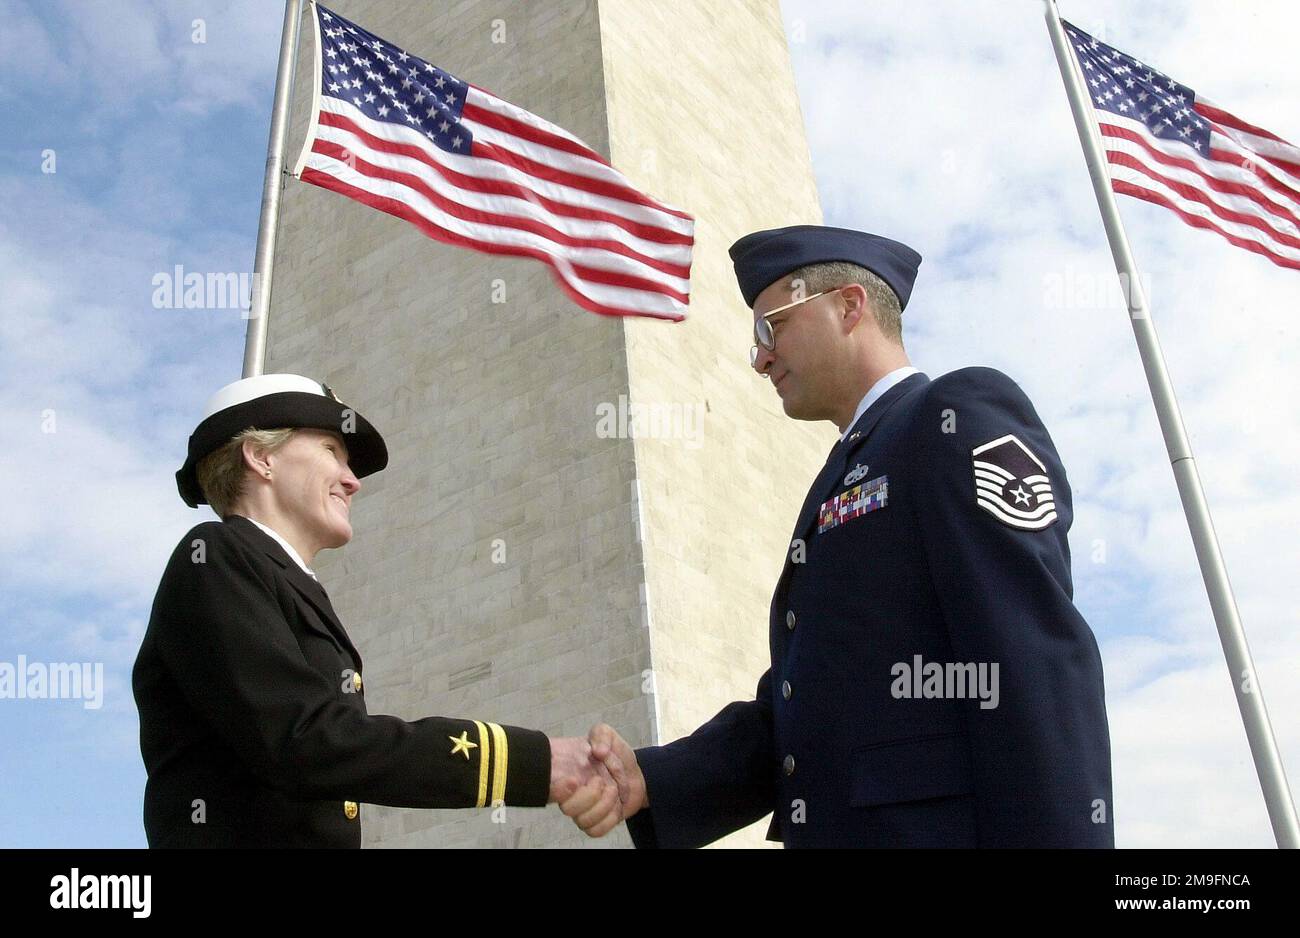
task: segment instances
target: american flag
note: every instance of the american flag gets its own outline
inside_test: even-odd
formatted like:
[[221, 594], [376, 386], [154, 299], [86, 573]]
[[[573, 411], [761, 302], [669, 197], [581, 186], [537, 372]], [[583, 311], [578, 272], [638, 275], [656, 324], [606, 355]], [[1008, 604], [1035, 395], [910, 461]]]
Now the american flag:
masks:
[[1162, 73], [1100, 41], [1067, 22], [1063, 24], [1073, 46], [1103, 139], [1113, 191], [1170, 208], [1189, 225], [1217, 232], [1233, 244], [1259, 254], [1284, 267], [1300, 269], [1300, 149], [1271, 133], [1240, 119]]
[[584, 309], [604, 315], [639, 316], [681, 321], [687, 312], [694, 226], [692, 216], [643, 194], [597, 153], [572, 134], [457, 77], [371, 33], [315, 3], [318, 84], [312, 123], [294, 175], [408, 221], [434, 240], [490, 253], [532, 257], [550, 265], [561, 288]]

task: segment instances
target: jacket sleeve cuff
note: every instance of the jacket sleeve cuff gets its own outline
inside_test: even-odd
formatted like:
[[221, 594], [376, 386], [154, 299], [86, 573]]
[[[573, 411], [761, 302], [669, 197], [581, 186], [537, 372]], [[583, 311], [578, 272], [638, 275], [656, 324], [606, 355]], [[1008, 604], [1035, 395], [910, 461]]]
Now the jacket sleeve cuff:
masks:
[[505, 746], [498, 745], [495, 749], [495, 766], [504, 780], [504, 800], [507, 805], [525, 807], [541, 807], [548, 803], [550, 790], [551, 752], [549, 737], [539, 731], [511, 726], [497, 727], [505, 741]]
[[627, 827], [635, 848], [640, 849], [658, 849], [659, 845], [654, 823], [652, 808], [648, 806], [626, 821]]

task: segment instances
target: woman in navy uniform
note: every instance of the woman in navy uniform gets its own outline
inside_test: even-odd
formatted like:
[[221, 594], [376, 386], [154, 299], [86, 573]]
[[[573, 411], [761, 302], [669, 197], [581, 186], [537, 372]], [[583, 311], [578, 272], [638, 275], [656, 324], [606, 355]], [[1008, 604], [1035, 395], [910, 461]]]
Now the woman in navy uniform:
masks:
[[1110, 847], [1114, 845], [1110, 754], [1101, 661], [1093, 634], [1073, 603], [1067, 534], [1072, 520], [1071, 490], [1051, 438], [1024, 392], [1005, 374], [986, 368], [965, 368], [932, 380], [911, 366], [901, 343], [901, 320], [921, 259], [910, 247], [884, 237], [839, 228], [797, 226], [749, 234], [730, 248], [737, 278], [756, 325], [752, 367], [771, 379], [788, 417], [833, 421], [842, 433], [804, 501], [769, 611], [770, 668], [758, 682], [754, 700], [732, 703], [688, 738], [634, 752], [607, 726], [596, 727], [591, 738], [597, 755], [615, 754], [627, 768], [629, 830], [637, 846], [699, 846], [772, 813], [769, 837], [795, 847]]
[[618, 792], [583, 740], [549, 739], [541, 732], [477, 720], [433, 717], [410, 721], [367, 713], [361, 659], [310, 566], [319, 549], [343, 547], [351, 538], [350, 505], [362, 478], [385, 467], [389, 455], [379, 431], [320, 383], [298, 375], [264, 375], [235, 382], [217, 392], [189, 441], [188, 458], [176, 475], [181, 497], [192, 507], [208, 502], [222, 519], [197, 525], [178, 544], [164, 572], [133, 672], [133, 689], [140, 716], [142, 753], [148, 775], [144, 801], [144, 826], [150, 847], [360, 847], [360, 802], [420, 808], [542, 806], [553, 800], [593, 837], [618, 823]]

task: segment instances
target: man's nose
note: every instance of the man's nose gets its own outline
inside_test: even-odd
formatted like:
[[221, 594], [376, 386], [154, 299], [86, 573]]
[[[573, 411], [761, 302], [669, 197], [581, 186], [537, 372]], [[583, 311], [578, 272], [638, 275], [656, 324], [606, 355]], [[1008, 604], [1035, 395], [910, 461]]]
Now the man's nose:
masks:
[[340, 481], [345, 490], [349, 496], [353, 495], [360, 489], [361, 485], [359, 480], [349, 468], [345, 470], [344, 474]]
[[775, 359], [773, 353], [761, 345], [756, 345], [757, 352], [752, 366], [757, 373], [767, 376], [769, 370]]

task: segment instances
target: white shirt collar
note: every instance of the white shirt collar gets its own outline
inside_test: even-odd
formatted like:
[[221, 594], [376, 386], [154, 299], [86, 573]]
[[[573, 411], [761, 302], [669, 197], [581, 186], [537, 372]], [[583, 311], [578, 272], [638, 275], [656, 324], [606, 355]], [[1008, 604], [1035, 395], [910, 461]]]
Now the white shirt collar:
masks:
[[270, 527], [252, 518], [246, 518], [278, 543], [303, 571], [313, 578], [318, 580], [315, 573], [307, 566], [299, 554], [290, 543]]
[[861, 400], [853, 417], [848, 426], [839, 438], [843, 441], [867, 409], [894, 386], [913, 374], [919, 373], [919, 369], [911, 366], [904, 366], [887, 374], [875, 383]]

